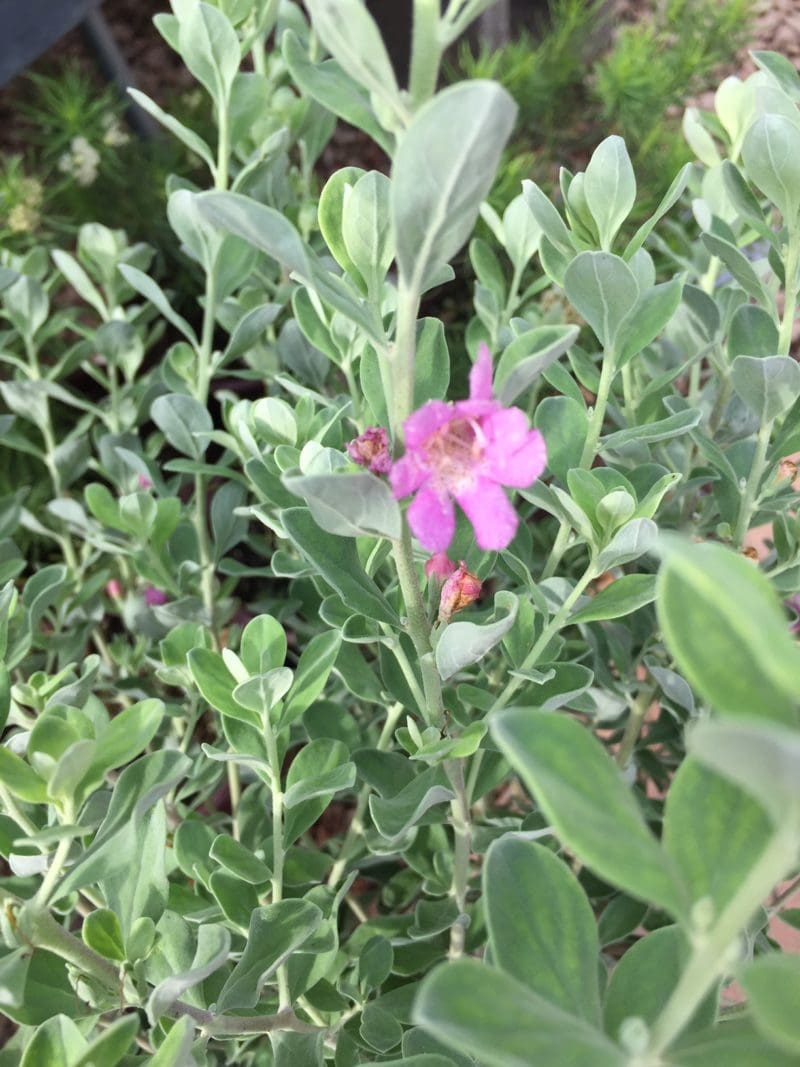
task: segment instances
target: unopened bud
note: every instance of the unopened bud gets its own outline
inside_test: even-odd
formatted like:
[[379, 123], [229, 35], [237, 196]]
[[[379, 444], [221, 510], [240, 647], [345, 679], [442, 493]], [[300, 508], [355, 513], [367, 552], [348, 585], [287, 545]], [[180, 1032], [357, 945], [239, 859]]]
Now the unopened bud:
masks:
[[786, 457], [781, 459], [778, 465], [778, 480], [781, 482], [787, 481], [793, 483], [797, 477], [798, 473], [798, 467], [796, 462], [790, 458]]
[[110, 579], [105, 586], [105, 591], [110, 598], [115, 600], [122, 598], [123, 592], [122, 586], [119, 580], [115, 579]]
[[442, 582], [446, 581], [453, 573], [456, 569], [456, 565], [448, 557], [445, 553], [436, 553], [427, 560], [424, 566], [424, 571], [426, 578], [430, 579], [434, 578]]
[[382, 427], [368, 427], [364, 432], [346, 444], [346, 449], [349, 457], [354, 463], [367, 468], [371, 472], [377, 474], [387, 474], [391, 468], [392, 464], [387, 431]]
[[164, 591], [153, 586], [147, 586], [144, 591], [144, 599], [146, 604], [151, 607], [163, 605], [167, 603], [169, 598]]
[[792, 486], [798, 475], [798, 464], [790, 457], [784, 457], [773, 467], [764, 489], [766, 495], [782, 491]]
[[453, 615], [467, 607], [479, 597], [482, 584], [477, 576], [466, 570], [466, 563], [462, 560], [459, 565], [443, 585], [440, 599], [439, 614], [439, 622], [447, 624]]
[[153, 484], [150, 478], [140, 473], [137, 477], [137, 485], [140, 490], [148, 490], [152, 488]]

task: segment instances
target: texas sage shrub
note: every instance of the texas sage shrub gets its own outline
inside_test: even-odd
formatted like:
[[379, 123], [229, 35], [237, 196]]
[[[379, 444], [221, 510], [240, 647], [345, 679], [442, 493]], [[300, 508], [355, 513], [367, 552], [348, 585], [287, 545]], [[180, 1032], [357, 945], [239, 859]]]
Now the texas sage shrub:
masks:
[[[631, 233], [637, 180], [621, 138], [603, 140], [583, 173], [562, 172], [560, 204], [529, 181], [500, 215], [482, 205], [515, 118], [514, 104], [498, 85], [477, 79], [436, 91], [442, 52], [487, 4], [482, 0], [416, 0], [410, 87], [399, 88], [377, 29], [361, 0], [307, 0], [306, 8], [263, 0], [177, 0], [155, 23], [208, 95], [216, 117], [215, 144], [144, 99], [141, 103], [208, 168], [208, 189], [172, 179], [167, 216], [197, 289], [176, 294], [136, 235], [86, 225], [74, 249], [3, 256], [3, 454], [0, 631], [2, 930], [0, 1009], [18, 1028], [0, 1053], [2, 1065], [349, 1065], [645, 1067], [798, 1063], [800, 966], [773, 938], [797, 878], [800, 826], [797, 627], [800, 545], [794, 453], [800, 451], [800, 369], [791, 354], [800, 254], [800, 77], [779, 55], [757, 53], [758, 74], [722, 83], [713, 115], [688, 111], [684, 129], [701, 162], [680, 171], [656, 214]], [[389, 175], [350, 166], [333, 174], [315, 202], [313, 169], [337, 116], [366, 132], [391, 158]], [[464, 352], [451, 351], [435, 302], [465, 245], [477, 278]], [[482, 213], [486, 236], [470, 239]]]

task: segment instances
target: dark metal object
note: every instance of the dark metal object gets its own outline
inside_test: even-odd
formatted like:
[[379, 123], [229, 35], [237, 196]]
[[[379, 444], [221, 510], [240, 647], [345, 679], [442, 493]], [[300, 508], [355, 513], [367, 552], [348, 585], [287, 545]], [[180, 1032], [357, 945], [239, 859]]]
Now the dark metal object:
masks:
[[[497, 46], [513, 38], [514, 34], [524, 28], [540, 33], [547, 23], [548, 0], [499, 0], [496, 4], [481, 16], [469, 35], [471, 39], [484, 41], [490, 45]], [[402, 86], [407, 84], [409, 69], [413, 0], [367, 0], [367, 7], [379, 25], [399, 81]]]
[[126, 92], [127, 88], [136, 85], [133, 73], [119, 49], [106, 21], [99, 9], [92, 9], [87, 14], [81, 25], [82, 32], [91, 49], [101, 71], [107, 79], [118, 86], [126, 101], [126, 116], [131, 127], [136, 133], [145, 138], [154, 138], [161, 131], [154, 119], [133, 102]]
[[0, 0], [0, 79], [0, 88], [34, 62], [41, 54], [77, 25], [99, 4], [101, 0]]
[[105, 77], [117, 85], [126, 100], [126, 116], [133, 129], [142, 136], [153, 137], [158, 129], [157, 124], [127, 97], [126, 88], [135, 84], [132, 73], [118, 47], [100, 10], [101, 0], [0, 0], [0, 88], [32, 64], [63, 36], [78, 25], [82, 25], [84, 34], [98, 65]]

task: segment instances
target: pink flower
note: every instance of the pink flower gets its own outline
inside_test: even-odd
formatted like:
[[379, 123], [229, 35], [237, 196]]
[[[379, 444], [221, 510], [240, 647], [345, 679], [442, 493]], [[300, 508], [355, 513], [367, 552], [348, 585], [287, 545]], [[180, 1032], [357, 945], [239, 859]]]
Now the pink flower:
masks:
[[365, 431], [346, 445], [347, 452], [351, 460], [356, 464], [367, 467], [370, 472], [377, 474], [386, 474], [390, 471], [392, 463], [387, 432], [383, 427], [368, 427]]
[[486, 345], [482, 345], [470, 374], [470, 398], [453, 404], [432, 400], [411, 415], [404, 424], [406, 453], [391, 469], [390, 480], [396, 499], [416, 494], [408, 510], [408, 523], [421, 544], [431, 552], [445, 552], [455, 532], [454, 498], [472, 523], [478, 546], [484, 550], [500, 550], [508, 546], [515, 534], [519, 520], [502, 487], [526, 488], [543, 472], [546, 462], [545, 442], [538, 431], [529, 429], [526, 414], [517, 407], [504, 408], [493, 398], [491, 356]]
[[456, 566], [448, 557], [445, 553], [438, 553], [431, 556], [426, 562], [424, 566], [424, 571], [425, 575], [429, 580], [433, 578], [441, 582], [445, 581], [456, 570]]
[[461, 560], [458, 567], [444, 583], [441, 593], [439, 611], [439, 621], [445, 624], [449, 622], [452, 615], [464, 609], [476, 600], [480, 595], [482, 584], [478, 577], [467, 570], [465, 561]]
[[165, 605], [168, 601], [168, 596], [164, 591], [149, 584], [144, 591], [144, 599], [146, 604], [151, 607]]
[[137, 477], [137, 484], [139, 489], [144, 490], [148, 490], [152, 488], [153, 484], [149, 477], [139, 474]]

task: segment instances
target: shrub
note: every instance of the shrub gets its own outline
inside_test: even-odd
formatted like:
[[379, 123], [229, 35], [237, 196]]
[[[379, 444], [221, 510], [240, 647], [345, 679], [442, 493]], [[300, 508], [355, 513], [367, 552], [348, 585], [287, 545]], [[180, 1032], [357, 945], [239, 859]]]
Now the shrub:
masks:
[[[177, 1], [156, 23], [208, 95], [216, 121], [211, 139], [144, 99], [143, 105], [204, 164], [203, 186], [172, 179], [166, 217], [198, 288], [177, 294], [137, 234], [86, 223], [74, 248], [2, 255], [2, 439], [10, 490], [0, 499], [0, 856], [0, 1009], [16, 1026], [0, 1064], [207, 1065], [634, 1065], [796, 1062], [798, 958], [779, 951], [773, 926], [796, 891], [800, 840], [797, 623], [800, 556], [796, 454], [800, 449], [800, 368], [791, 353], [800, 278], [800, 76], [779, 55], [758, 53], [759, 74], [723, 84], [714, 114], [686, 113], [686, 135], [703, 162], [682, 168], [656, 212], [634, 230], [637, 176], [622, 138], [597, 144], [584, 171], [562, 172], [563, 212], [531, 181], [499, 213], [485, 203], [516, 114], [501, 86], [477, 79], [435, 92], [443, 51], [485, 4], [416, 5], [419, 24], [409, 92], [399, 90], [377, 30], [361, 0], [306, 0], [311, 26], [296, 4]], [[314, 198], [313, 169], [336, 115], [364, 129], [391, 157], [391, 174], [345, 167]], [[450, 264], [465, 245], [477, 278], [462, 351], [450, 352], [441, 318], [420, 314], [421, 298], [453, 277]], [[747, 1002], [732, 1009], [722, 995], [736, 978]]]

